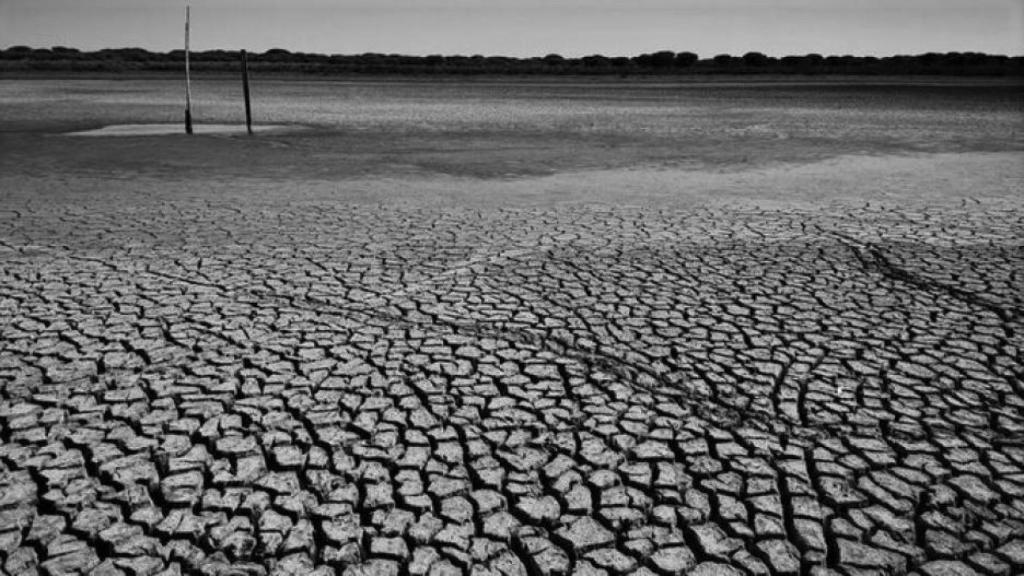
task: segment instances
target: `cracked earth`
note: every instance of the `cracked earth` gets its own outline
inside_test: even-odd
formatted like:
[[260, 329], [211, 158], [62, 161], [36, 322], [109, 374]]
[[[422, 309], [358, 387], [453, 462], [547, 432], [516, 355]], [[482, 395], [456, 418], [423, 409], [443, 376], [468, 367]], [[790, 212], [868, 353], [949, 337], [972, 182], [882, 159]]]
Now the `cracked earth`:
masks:
[[973, 201], [911, 209], [868, 202], [837, 209], [573, 205], [552, 209], [396, 202], [388, 206], [263, 198], [258, 201], [136, 196], [92, 210], [87, 200], [6, 202], [3, 215], [2, 356], [0, 363], [0, 549], [9, 574], [592, 574], [979, 574], [1008, 575], [1024, 568], [1024, 434], [1021, 339], [1024, 286], [1019, 205]]
[[[586, 174], [522, 181], [288, 182], [162, 176], [114, 179], [62, 174], [3, 176], [0, 212], [0, 573], [51, 576], [330, 575], [473, 576], [622, 575], [768, 576], [967, 575], [1011, 576], [1024, 570], [1024, 220], [1017, 178], [987, 180], [987, 193], [974, 198], [958, 176], [1003, 173], [1018, 160], [963, 165], [956, 157], [903, 158], [910, 173], [949, 193], [870, 196], [849, 193], [888, 186], [876, 172], [851, 171], [834, 197], [782, 202], [757, 200], [771, 182], [819, 185], [821, 172], [696, 175], [670, 172], [636, 184], [641, 174], [593, 177], [631, 191], [599, 201]], [[716, 181], [748, 191], [746, 199], [698, 200]], [[581, 195], [541, 201], [522, 190], [574, 187]], [[375, 196], [372, 186], [405, 191]], [[843, 174], [844, 160], [821, 170]], [[654, 186], [661, 196], [635, 192]]]

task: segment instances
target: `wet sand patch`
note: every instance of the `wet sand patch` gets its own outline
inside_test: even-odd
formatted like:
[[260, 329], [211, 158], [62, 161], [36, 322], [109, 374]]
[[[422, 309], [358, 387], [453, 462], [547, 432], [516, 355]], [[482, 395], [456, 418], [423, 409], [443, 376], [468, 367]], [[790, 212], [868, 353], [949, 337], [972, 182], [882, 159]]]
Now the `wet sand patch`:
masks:
[[[151, 124], [119, 124], [105, 126], [101, 128], [67, 133], [68, 136], [87, 137], [110, 136], [152, 136], [185, 134], [185, 130], [182, 124], [158, 123]], [[205, 135], [246, 135], [246, 129], [245, 125], [227, 124], [195, 124], [193, 128], [194, 134]], [[273, 125], [259, 125], [253, 127], [254, 133], [276, 133], [300, 131], [305, 128], [297, 125], [279, 124]]]

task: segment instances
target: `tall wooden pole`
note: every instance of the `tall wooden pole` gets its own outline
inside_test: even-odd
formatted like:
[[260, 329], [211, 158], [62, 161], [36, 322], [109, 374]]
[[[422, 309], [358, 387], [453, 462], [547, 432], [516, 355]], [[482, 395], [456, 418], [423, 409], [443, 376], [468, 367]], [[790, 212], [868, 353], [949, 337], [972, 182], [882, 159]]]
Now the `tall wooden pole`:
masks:
[[244, 98], [246, 118], [246, 124], [248, 135], [253, 135], [250, 99], [249, 79], [248, 75], [247, 56], [246, 50], [241, 50], [241, 56], [242, 74]]
[[185, 127], [186, 133], [191, 135], [193, 133], [191, 111], [191, 92], [190, 77], [189, 54], [189, 39], [190, 17], [190, 8], [187, 4], [186, 9], [185, 36], [185, 62], [186, 84], [186, 98]]

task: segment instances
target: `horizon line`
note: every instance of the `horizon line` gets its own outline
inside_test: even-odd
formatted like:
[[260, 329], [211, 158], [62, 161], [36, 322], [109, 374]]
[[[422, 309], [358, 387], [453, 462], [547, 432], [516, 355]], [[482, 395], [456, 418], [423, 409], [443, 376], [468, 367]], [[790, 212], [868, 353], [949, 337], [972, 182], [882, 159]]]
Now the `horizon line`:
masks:
[[[353, 56], [376, 55], [425, 58], [435, 56], [473, 58], [507, 58], [520, 60], [541, 59], [553, 56], [558, 56], [567, 60], [580, 59], [597, 56], [609, 58], [634, 57], [669, 52], [676, 54], [695, 54], [702, 60], [711, 60], [718, 56], [742, 57], [748, 54], [759, 54], [769, 58], [800, 57], [808, 56], [870, 58], [918, 57], [928, 55], [977, 55], [991, 57], [1022, 58], [1024, 53], [1017, 54], [997, 53], [969, 50], [931, 51], [912, 53], [867, 54], [811, 52], [803, 53], [770, 54], [754, 50], [741, 53], [720, 52], [709, 56], [690, 50], [679, 50], [665, 49], [628, 55], [622, 54], [609, 54], [596, 52], [579, 56], [566, 56], [556, 52], [530, 56], [513, 56], [505, 54], [492, 54], [438, 53], [422, 54], [372, 51], [339, 53], [294, 50], [280, 47], [273, 47], [261, 51], [244, 48], [226, 48], [190, 49], [191, 53], [214, 52], [240, 52], [244, 50], [250, 54], [267, 54], [271, 52], [332, 57], [337, 56]], [[150, 49], [139, 46], [113, 46], [95, 49], [83, 49], [65, 45], [56, 45], [37, 47], [25, 44], [15, 44], [0, 49], [3, 53], [16, 48], [28, 48], [32, 50], [48, 50], [63, 49], [85, 54], [99, 52], [106, 50], [139, 50], [156, 54], [171, 54], [184, 51], [184, 47], [165, 50]]]

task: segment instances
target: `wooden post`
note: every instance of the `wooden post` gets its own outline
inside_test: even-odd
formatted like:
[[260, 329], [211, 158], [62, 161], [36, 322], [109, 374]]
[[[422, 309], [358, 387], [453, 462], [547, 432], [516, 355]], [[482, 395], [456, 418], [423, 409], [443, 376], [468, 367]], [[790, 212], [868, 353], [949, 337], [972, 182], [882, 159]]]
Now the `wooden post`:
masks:
[[246, 118], [246, 124], [248, 135], [253, 135], [250, 98], [249, 80], [248, 76], [247, 55], [246, 50], [242, 49], [241, 53], [242, 77]]
[[185, 129], [187, 134], [193, 134], [191, 111], [191, 94], [190, 77], [189, 54], [189, 39], [190, 17], [190, 8], [187, 4], [186, 9], [185, 38], [185, 62], [186, 84], [186, 100], [185, 123]]

